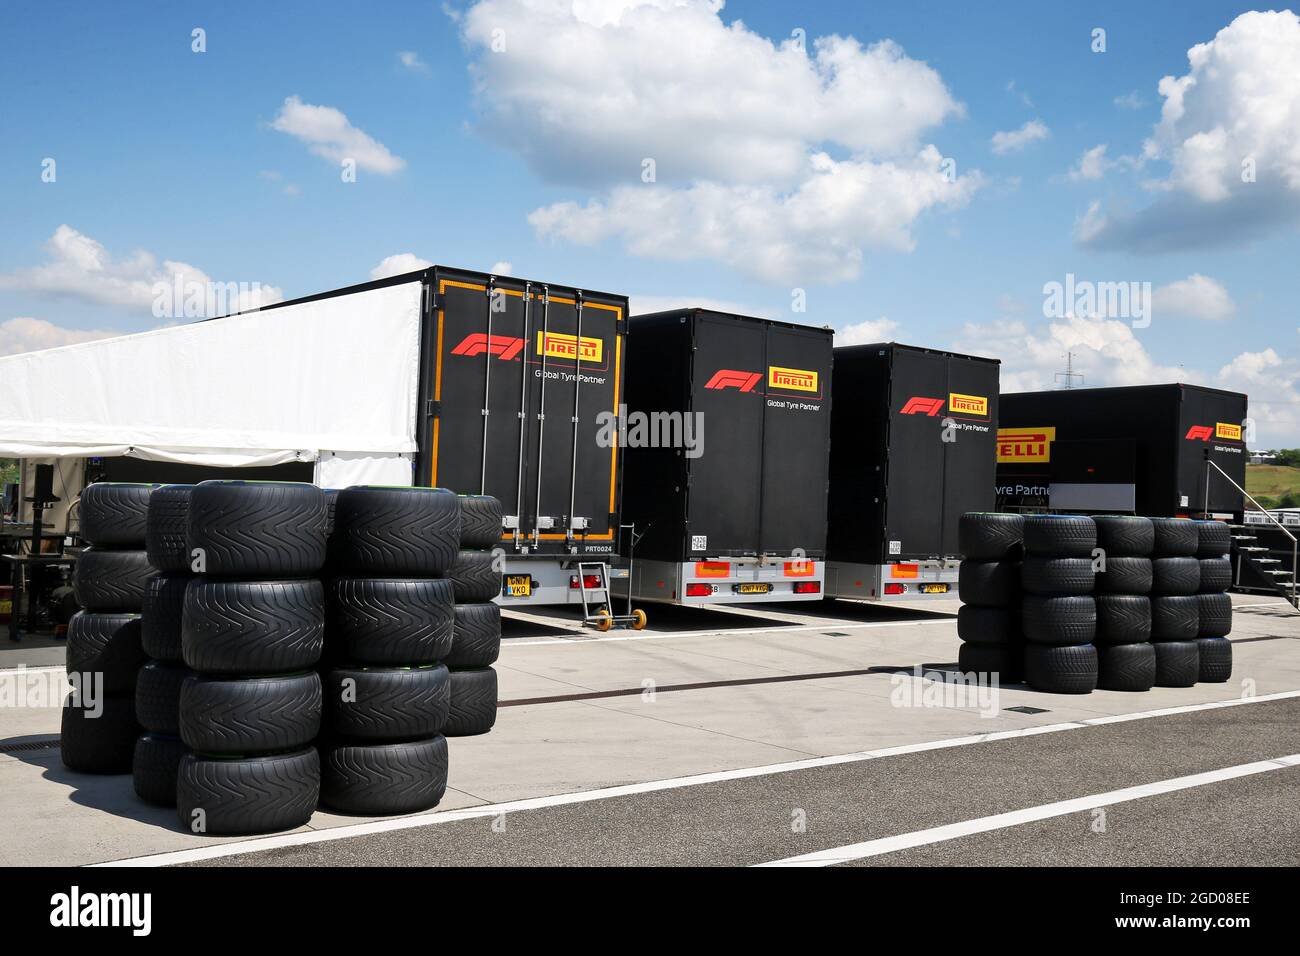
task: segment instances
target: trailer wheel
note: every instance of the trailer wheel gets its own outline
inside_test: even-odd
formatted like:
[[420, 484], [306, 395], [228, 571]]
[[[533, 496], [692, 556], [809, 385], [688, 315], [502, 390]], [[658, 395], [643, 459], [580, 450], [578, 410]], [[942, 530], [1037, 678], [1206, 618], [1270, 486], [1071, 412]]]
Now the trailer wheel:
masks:
[[162, 806], [175, 806], [178, 769], [182, 758], [187, 751], [183, 742], [178, 737], [146, 733], [136, 740], [132, 769], [134, 791], [145, 802]]
[[94, 483], [83, 490], [80, 501], [79, 524], [81, 537], [92, 545], [104, 548], [142, 548], [146, 541], [148, 508], [151, 494], [157, 486], [150, 484], [116, 483]]
[[1199, 627], [1199, 608], [1197, 596], [1155, 596], [1151, 598], [1152, 620], [1152, 642], [1169, 641], [1182, 642], [1191, 641], [1196, 638]]
[[306, 483], [203, 481], [191, 491], [186, 537], [191, 552], [201, 548], [204, 560], [203, 573], [216, 576], [261, 577], [305, 577], [317, 573], [326, 562], [326, 501], [320, 488]]
[[455, 605], [453, 632], [450, 652], [440, 659], [451, 668], [471, 668], [491, 666], [499, 656], [501, 640], [501, 614], [499, 605], [489, 602], [461, 604]]
[[365, 742], [393, 742], [433, 737], [439, 733], [446, 721], [450, 705], [450, 675], [445, 665], [412, 668], [402, 667], [341, 667], [332, 669], [323, 675], [323, 686], [325, 721], [328, 733]]
[[460, 545], [460, 506], [456, 495], [442, 488], [397, 488], [357, 486], [340, 491], [336, 505], [334, 533], [331, 540], [332, 556], [339, 566], [351, 571], [379, 576], [441, 576], [455, 563]]
[[146, 549], [151, 565], [161, 572], [189, 572], [190, 560], [187, 538], [188, 510], [193, 485], [175, 484], [159, 487], [149, 496], [146, 541]]
[[971, 644], [1002, 647], [1022, 643], [1022, 635], [1019, 609], [1006, 607], [983, 607], [972, 605], [963, 605], [958, 609], [957, 624], [957, 634], [962, 641]]
[[647, 617], [645, 611], [639, 608], [632, 611], [633, 621], [631, 627], [635, 630], [643, 630], [647, 624]]
[[1225, 556], [1199, 559], [1200, 577], [1200, 593], [1214, 593], [1227, 591], [1232, 585], [1233, 571], [1231, 557]]
[[447, 577], [454, 583], [456, 603], [463, 603], [489, 601], [502, 593], [502, 572], [495, 567], [495, 554], [485, 551], [461, 550], [452, 566], [447, 572]]
[[1197, 594], [1198, 620], [1197, 638], [1217, 638], [1226, 637], [1232, 630], [1232, 608], [1231, 599], [1227, 593]]
[[1199, 531], [1196, 522], [1187, 519], [1158, 517], [1151, 519], [1154, 530], [1154, 547], [1152, 553], [1154, 558], [1171, 557], [1196, 557], [1199, 547]]
[[180, 736], [193, 751], [210, 755], [247, 755], [294, 750], [310, 744], [319, 733], [322, 707], [321, 679], [313, 670], [304, 674], [272, 677], [233, 678], [193, 676], [186, 679], [180, 693]]
[[1068, 558], [1046, 557], [1031, 554], [1026, 556], [1022, 564], [1021, 575], [1022, 586], [1027, 593], [1045, 595], [1087, 595], [1092, 593], [1094, 586], [1094, 574], [1091, 560], [1086, 558]]
[[1151, 643], [1134, 643], [1111, 646], [1098, 647], [1098, 688], [1119, 691], [1147, 691], [1153, 687], [1156, 679], [1156, 651]]
[[982, 606], [1004, 607], [1016, 602], [1020, 595], [1021, 574], [1020, 561], [994, 561], [962, 560], [959, 569], [959, 596], [963, 603]]
[[1106, 554], [1108, 561], [1114, 557], [1137, 558], [1146, 558], [1150, 556], [1155, 542], [1155, 530], [1149, 518], [1136, 516], [1108, 515], [1093, 518], [1097, 531], [1097, 544]]
[[182, 635], [182, 624], [185, 593], [192, 578], [190, 574], [170, 573], [158, 573], [149, 578], [143, 598], [141, 620], [141, 642], [145, 653], [154, 660], [178, 663], [183, 662]]
[[1197, 640], [1187, 641], [1163, 641], [1152, 644], [1156, 658], [1156, 671], [1155, 686], [1166, 687], [1190, 687], [1195, 685], [1199, 676], [1199, 649]]
[[331, 582], [328, 591], [325, 654], [331, 662], [379, 665], [419, 665], [436, 663], [454, 651], [454, 584], [447, 579], [402, 579], [358, 577], [340, 577]]
[[60, 753], [63, 764], [72, 771], [97, 774], [123, 774], [131, 772], [135, 743], [139, 730], [135, 715], [135, 698], [129, 695], [101, 696], [95, 701], [96, 707], [87, 708], [88, 698], [83, 697], [79, 703], [75, 691], [63, 706], [61, 718]]
[[1016, 514], [970, 512], [962, 515], [959, 524], [958, 547], [962, 558], [980, 560], [996, 560], [1019, 559], [1023, 537], [1023, 516]]
[[316, 807], [320, 790], [320, 761], [316, 748], [310, 747], [296, 752], [238, 759], [216, 758], [186, 753], [181, 759], [177, 775], [177, 816], [184, 832], [214, 835], [248, 835], [292, 829], [307, 823]]
[[1231, 546], [1231, 531], [1224, 522], [1216, 520], [1199, 520], [1194, 522], [1197, 528], [1198, 538], [1197, 557], [1204, 559], [1220, 557], [1229, 554]]
[[182, 665], [175, 665], [154, 661], [146, 664], [140, 669], [135, 689], [135, 699], [137, 722], [148, 732], [174, 737], [179, 737], [179, 706], [182, 684], [193, 672]]
[[130, 693], [135, 687], [136, 675], [147, 659], [141, 644], [141, 618], [139, 614], [81, 611], [74, 615], [68, 626], [65, 665], [68, 674], [96, 675], [96, 691], [109, 694]]
[[1022, 624], [1025, 637], [1031, 642], [1046, 645], [1082, 645], [1091, 644], [1095, 637], [1097, 614], [1094, 598], [1090, 596], [1051, 596], [1025, 595], [1022, 606]]
[[483, 668], [451, 671], [451, 683], [449, 715], [443, 731], [445, 736], [469, 736], [488, 732], [496, 722], [498, 695], [497, 674], [492, 667]]
[[1075, 694], [1087, 694], [1096, 688], [1098, 679], [1098, 650], [1091, 644], [1072, 646], [1050, 646], [1030, 644], [1025, 647], [1025, 681], [1036, 690], [1054, 693]]
[[1152, 594], [1166, 596], [1178, 595], [1196, 595], [1200, 586], [1200, 570], [1199, 561], [1192, 557], [1160, 557], [1152, 560]]
[[73, 578], [73, 586], [77, 601], [84, 608], [95, 611], [140, 612], [148, 579], [155, 573], [144, 550], [106, 550], [91, 546], [77, 557]]
[[409, 813], [428, 809], [438, 804], [445, 793], [448, 773], [448, 749], [445, 737], [436, 736], [418, 741], [367, 745], [350, 744], [321, 746], [321, 802], [330, 808], [347, 813], [382, 815]]
[[1057, 557], [1090, 558], [1097, 543], [1096, 526], [1090, 517], [1075, 515], [1031, 515], [1024, 518], [1024, 546], [1026, 553]]
[[461, 522], [460, 544], [461, 548], [473, 550], [490, 550], [500, 544], [503, 528], [503, 511], [501, 502], [496, 497], [480, 495], [461, 495], [459, 499]]
[[1149, 642], [1151, 636], [1152, 622], [1150, 599], [1143, 595], [1100, 594], [1095, 597], [1097, 612], [1097, 627], [1095, 641], [1097, 645], [1125, 645]]
[[182, 643], [184, 662], [196, 671], [214, 674], [275, 674], [290, 673], [314, 666], [321, 656], [324, 628], [323, 586], [316, 580], [275, 581], [222, 581], [200, 577], [191, 580], [186, 591], [183, 616]]
[[1224, 638], [1216, 637], [1197, 640], [1199, 669], [1198, 678], [1199, 682], [1223, 683], [1229, 680], [1232, 670], [1232, 642]]

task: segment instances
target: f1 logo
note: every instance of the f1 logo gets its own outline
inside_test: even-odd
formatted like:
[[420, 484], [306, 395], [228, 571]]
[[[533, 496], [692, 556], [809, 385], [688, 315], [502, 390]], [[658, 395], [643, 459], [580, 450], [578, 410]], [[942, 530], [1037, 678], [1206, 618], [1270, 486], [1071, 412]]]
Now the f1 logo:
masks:
[[450, 353], [454, 355], [474, 356], [486, 353], [498, 356], [502, 361], [510, 361], [518, 356], [526, 344], [524, 339], [505, 336], [491, 336], [481, 333], [476, 333], [465, 337]]
[[944, 398], [911, 397], [905, 404], [899, 414], [908, 415], [922, 414], [934, 418], [944, 407]]
[[1210, 441], [1214, 433], [1214, 429], [1209, 426], [1191, 426], [1184, 439], [1189, 440]]
[[717, 390], [730, 388], [734, 388], [742, 392], [750, 392], [762, 377], [762, 373], [724, 369], [715, 373], [706, 384], [704, 388]]

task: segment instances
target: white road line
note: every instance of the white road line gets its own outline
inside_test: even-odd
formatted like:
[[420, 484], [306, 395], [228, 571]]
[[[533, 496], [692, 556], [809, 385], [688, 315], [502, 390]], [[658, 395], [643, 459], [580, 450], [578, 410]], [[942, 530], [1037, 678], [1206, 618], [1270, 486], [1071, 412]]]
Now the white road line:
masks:
[[832, 630], [837, 631], [893, 627], [956, 624], [956, 616], [913, 621], [897, 621], [848, 624], [829, 622], [823, 625], [781, 625], [758, 628], [655, 633], [649, 634], [640, 633], [603, 637], [563, 639], [518, 639], [506, 638], [503, 642], [503, 647], [521, 647], [566, 645], [573, 646], [604, 642], [639, 641], [675, 638], [721, 637], [774, 633], [782, 634]]
[[[243, 854], [424, 827], [449, 822], [495, 816], [508, 813], [585, 803], [620, 797], [864, 761], [1083, 728], [1113, 722], [1113, 717], [1096, 718], [903, 745], [862, 752], [811, 758], [777, 764], [745, 768], [554, 795], [317, 830], [311, 830], [92, 864], [96, 867], [150, 867], [202, 861]], [[1300, 697], [1300, 689], [1250, 698], [1178, 707], [1132, 716], [1137, 719]]]
[[759, 867], [825, 867], [947, 841], [970, 835], [1008, 828], [1116, 804], [1179, 791], [1276, 770], [1300, 766], [1300, 753], [1274, 759], [1255, 762], [1023, 809], [801, 855], [755, 865]]

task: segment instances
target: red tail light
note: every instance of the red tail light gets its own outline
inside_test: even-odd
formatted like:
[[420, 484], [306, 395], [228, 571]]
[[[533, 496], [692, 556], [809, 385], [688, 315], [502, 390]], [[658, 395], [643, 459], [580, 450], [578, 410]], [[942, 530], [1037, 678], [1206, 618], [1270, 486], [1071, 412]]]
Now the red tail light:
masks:
[[820, 593], [820, 582], [796, 582], [793, 589], [795, 594]]
[[686, 586], [686, 597], [707, 597], [712, 595], [713, 589], [711, 585], [700, 583], [688, 583]]
[[895, 595], [905, 593], [906, 587], [905, 585], [898, 583], [886, 583], [884, 586], [884, 593], [888, 595]]
[[[583, 578], [582, 586], [589, 590], [602, 588], [600, 575], [584, 575]], [[575, 590], [579, 589], [579, 579], [577, 575], [571, 575], [569, 587]]]

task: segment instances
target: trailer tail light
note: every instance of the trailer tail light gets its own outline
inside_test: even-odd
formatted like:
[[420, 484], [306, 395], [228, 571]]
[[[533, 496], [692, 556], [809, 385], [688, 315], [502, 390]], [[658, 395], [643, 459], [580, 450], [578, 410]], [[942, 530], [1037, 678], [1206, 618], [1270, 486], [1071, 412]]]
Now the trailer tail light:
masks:
[[[898, 578], [917, 578], [919, 569], [917, 564], [895, 564], [891, 566], [891, 577]], [[887, 592], [890, 593], [902, 593], [900, 592]]]
[[815, 572], [815, 563], [806, 559], [792, 562], [785, 562], [783, 572], [785, 577], [795, 577], [812, 576]]
[[698, 577], [730, 577], [731, 569], [729, 562], [696, 562], [695, 567], [695, 575]]
[[[582, 587], [589, 590], [601, 588], [601, 580], [599, 575], [589, 574], [583, 576]], [[569, 586], [571, 590], [577, 590], [580, 588], [578, 575], [571, 575]]]
[[884, 594], [889, 595], [896, 595], [905, 593], [907, 587], [903, 584], [897, 583], [886, 583], [884, 586]]
[[686, 597], [707, 597], [712, 595], [713, 591], [713, 586], [708, 584], [698, 583], [688, 583], [686, 586]]
[[796, 582], [793, 587], [794, 593], [799, 594], [820, 593], [820, 582]]

